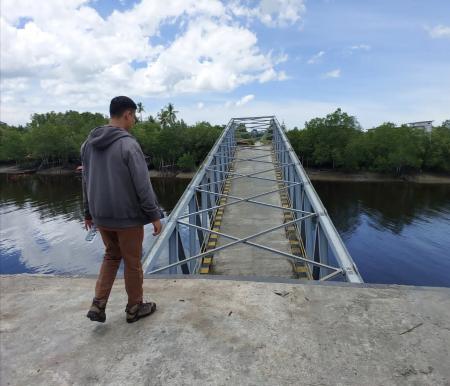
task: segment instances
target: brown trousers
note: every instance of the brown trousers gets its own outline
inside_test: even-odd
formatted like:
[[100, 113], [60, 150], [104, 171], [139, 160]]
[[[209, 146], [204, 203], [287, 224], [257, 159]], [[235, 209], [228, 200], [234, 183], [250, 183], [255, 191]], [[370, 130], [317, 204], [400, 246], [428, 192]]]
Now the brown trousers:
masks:
[[128, 297], [128, 305], [132, 306], [143, 301], [143, 273], [141, 261], [142, 247], [144, 232], [143, 226], [138, 226], [129, 228], [117, 229], [98, 227], [105, 247], [105, 253], [96, 285], [95, 290], [95, 299], [103, 303], [107, 303], [122, 257], [124, 261], [124, 272], [125, 286]]

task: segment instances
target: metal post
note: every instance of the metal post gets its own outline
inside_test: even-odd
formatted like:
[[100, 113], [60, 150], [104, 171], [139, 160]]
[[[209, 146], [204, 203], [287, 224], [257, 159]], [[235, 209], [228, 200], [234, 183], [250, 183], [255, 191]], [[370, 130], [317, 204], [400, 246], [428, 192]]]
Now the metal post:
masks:
[[[289, 189], [290, 201], [292, 208], [294, 205], [294, 198], [295, 200], [294, 191], [294, 186], [291, 186]], [[288, 177], [289, 182], [294, 182], [295, 178], [294, 177], [294, 172], [293, 165], [290, 165], [289, 168], [289, 173], [288, 171], [289, 179]]]
[[215, 178], [215, 174], [213, 170], [211, 170], [209, 171], [210, 179], [210, 184], [208, 189], [211, 193], [209, 197], [210, 199], [210, 207], [215, 206], [215, 200], [216, 196], [213, 194], [211, 194], [216, 192], [216, 186], [215, 182], [216, 182]]
[[201, 210], [203, 211], [201, 215], [202, 223], [203, 227], [207, 228], [208, 226], [209, 228], [208, 214], [209, 213], [205, 210], [208, 209], [208, 197], [206, 192], [202, 190], [201, 195]]
[[[319, 224], [318, 232], [319, 244], [319, 251], [320, 261], [321, 263], [329, 265], [328, 246], [328, 242]], [[321, 279], [325, 277], [326, 275], [330, 273], [329, 271], [322, 267], [320, 269], [320, 277]]]
[[[178, 230], [175, 228], [170, 236], [169, 241], [169, 264], [173, 264], [177, 262], [178, 260], [178, 254], [177, 256], [178, 249], [177, 236]], [[169, 269], [169, 273], [172, 274], [176, 274], [177, 272], [177, 267], [172, 267], [170, 268]]]
[[[197, 246], [196, 230], [192, 227], [189, 227], [189, 256], [192, 256], [198, 253], [199, 249]], [[191, 214], [197, 210], [196, 205], [195, 194], [191, 199], [189, 203], [189, 223], [192, 224], [196, 224], [195, 214]], [[195, 263], [196, 262], [191, 262], [193, 263], [190, 263], [190, 269], [192, 273]]]

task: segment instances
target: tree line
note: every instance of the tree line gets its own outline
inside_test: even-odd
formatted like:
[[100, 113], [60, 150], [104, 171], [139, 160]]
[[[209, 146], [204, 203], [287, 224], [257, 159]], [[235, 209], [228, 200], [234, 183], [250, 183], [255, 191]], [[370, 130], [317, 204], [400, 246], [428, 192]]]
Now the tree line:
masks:
[[[64, 165], [80, 163], [80, 147], [92, 129], [108, 123], [108, 118], [98, 113], [68, 111], [64, 113], [52, 112], [32, 115], [30, 122], [24, 126], [10, 126], [3, 123], [0, 127], [0, 163], [15, 162], [23, 166], [31, 166], [59, 164]], [[138, 114], [141, 118], [134, 127], [131, 132], [138, 140], [145, 154], [149, 155], [149, 166], [159, 169], [169, 168], [189, 171], [194, 170], [203, 160], [213, 145], [223, 129], [223, 126], [212, 125], [207, 122], [199, 122], [194, 125], [187, 125], [182, 119], [178, 120], [176, 116], [177, 112], [171, 104], [163, 108], [156, 119], [151, 116], [146, 120], [142, 120], [143, 107], [140, 102]]]
[[345, 170], [349, 171], [366, 170], [399, 175], [424, 171], [450, 172], [450, 120], [443, 122], [441, 126], [432, 128], [431, 133], [420, 127], [411, 127], [407, 125], [396, 126], [392, 123], [386, 123], [363, 132], [356, 118], [338, 109], [324, 118], [315, 118], [305, 123], [305, 128], [301, 130], [296, 129], [287, 131], [287, 135], [304, 166], [309, 167], [320, 167]]
[[[323, 167], [350, 171], [365, 170], [398, 174], [422, 171], [450, 172], [450, 120], [428, 132], [421, 128], [416, 128], [403, 125], [398, 127], [392, 123], [386, 123], [363, 132], [356, 118], [338, 109], [325, 117], [312, 119], [305, 123], [304, 129], [300, 130], [296, 128], [287, 131], [287, 136], [303, 164], [307, 167]], [[68, 111], [64, 113], [52, 112], [32, 115], [30, 122], [24, 126], [9, 126], [3, 123], [0, 127], [0, 162], [15, 162], [22, 165], [30, 164], [78, 164], [80, 146], [94, 127], [107, 124], [108, 118], [98, 113]], [[224, 127], [204, 122], [188, 125], [181, 119], [176, 118], [178, 113], [171, 103], [163, 108], [155, 117], [149, 116], [146, 120], [142, 120], [143, 104], [139, 103], [138, 117], [139, 121], [132, 130], [132, 134], [137, 138], [145, 154], [150, 155], [149, 162], [150, 166], [159, 169], [175, 168], [187, 171], [194, 170], [203, 160], [219, 136]], [[240, 139], [248, 139], [251, 135], [241, 128]]]

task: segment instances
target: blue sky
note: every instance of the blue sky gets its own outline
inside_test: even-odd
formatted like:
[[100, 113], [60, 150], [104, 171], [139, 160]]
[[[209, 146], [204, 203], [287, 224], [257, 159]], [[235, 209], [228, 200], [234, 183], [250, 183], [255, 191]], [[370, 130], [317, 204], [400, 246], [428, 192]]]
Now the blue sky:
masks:
[[398, 123], [420, 120], [435, 120], [436, 125], [450, 117], [450, 0], [418, 1], [413, 0], [373, 1], [337, 0], [265, 0], [222, 2], [218, 0], [143, 0], [135, 1], [87, 0], [47, 1], [48, 7], [33, 6], [33, 1], [6, 1], [2, 3], [2, 89], [1, 120], [10, 123], [25, 123], [33, 112], [74, 110], [107, 112], [109, 99], [119, 92], [143, 102], [147, 114], [154, 114], [168, 102], [173, 102], [184, 119], [191, 123], [202, 119], [224, 124], [235, 115], [275, 114], [290, 127], [303, 125], [305, 120], [324, 115], [339, 107], [358, 118], [365, 129], [386, 121]]

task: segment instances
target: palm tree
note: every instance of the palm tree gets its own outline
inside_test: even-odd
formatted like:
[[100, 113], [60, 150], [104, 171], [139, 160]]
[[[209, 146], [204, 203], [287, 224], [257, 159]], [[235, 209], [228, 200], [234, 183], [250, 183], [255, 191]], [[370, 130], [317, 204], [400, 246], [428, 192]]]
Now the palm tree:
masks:
[[167, 116], [168, 116], [168, 120], [171, 125], [175, 123], [176, 119], [176, 113], [178, 113], [178, 111], [174, 110], [174, 105], [171, 103], [169, 103], [166, 108]]
[[164, 128], [170, 123], [169, 120], [167, 110], [163, 109], [157, 114], [157, 116], [158, 118], [162, 127]]
[[137, 111], [140, 115], [140, 122], [142, 122], [142, 112], [145, 112], [144, 107], [142, 102], [138, 102], [137, 105]]
[[160, 122], [163, 127], [170, 126], [172, 126], [176, 121], [176, 113], [178, 113], [179, 112], [174, 109], [174, 105], [170, 102], [166, 107], [161, 110], [157, 115]]

